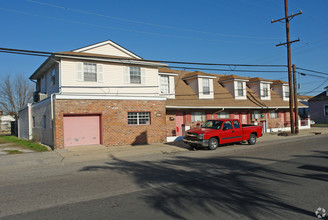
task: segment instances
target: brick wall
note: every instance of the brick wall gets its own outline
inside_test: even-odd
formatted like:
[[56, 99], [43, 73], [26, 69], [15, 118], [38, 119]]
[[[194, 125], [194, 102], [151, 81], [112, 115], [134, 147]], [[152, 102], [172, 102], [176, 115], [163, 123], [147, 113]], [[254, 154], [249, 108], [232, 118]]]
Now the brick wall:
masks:
[[175, 119], [176, 114], [175, 113], [177, 112], [168, 110], [166, 112], [166, 135], [169, 136], [176, 136], [176, 117]]
[[[139, 144], [165, 142], [166, 138], [166, 130], [165, 101], [141, 101], [119, 100], [55, 100], [55, 126], [56, 148], [64, 148], [63, 118], [65, 114], [100, 114], [102, 126], [101, 130], [102, 138], [102, 144], [109, 146], [132, 144]], [[151, 121], [150, 125], [128, 125], [127, 116], [128, 112], [150, 112]]]

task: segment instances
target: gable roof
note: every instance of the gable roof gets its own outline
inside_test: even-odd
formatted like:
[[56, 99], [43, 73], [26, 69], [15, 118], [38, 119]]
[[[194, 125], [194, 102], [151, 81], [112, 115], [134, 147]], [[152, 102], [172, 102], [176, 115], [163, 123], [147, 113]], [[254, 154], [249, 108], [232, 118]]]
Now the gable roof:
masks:
[[199, 71], [194, 71], [196, 72], [191, 72], [184, 75], [184, 79], [196, 77], [201, 76], [205, 77], [216, 78], [217, 76], [213, 74], [206, 73]]
[[251, 83], [260, 82], [264, 82], [272, 84], [273, 83], [272, 80], [268, 80], [258, 77], [253, 77], [255, 78], [250, 78], [249, 81]]
[[328, 100], [328, 95], [327, 97], [326, 91], [323, 92], [314, 97], [309, 99], [308, 101], [310, 102], [311, 101], [319, 101]]
[[132, 52], [128, 50], [116, 43], [110, 40], [106, 40], [98, 43], [83, 47], [73, 50], [71, 51], [74, 52], [80, 52], [97, 54], [108, 55], [114, 55], [110, 53], [114, 53], [113, 52], [117, 55], [118, 54], [123, 57], [127, 57], [139, 59], [143, 59], [141, 57]]
[[287, 82], [280, 80], [273, 80], [272, 82], [274, 83], [271, 85], [278, 85], [285, 84], [289, 84]]
[[249, 78], [235, 75], [231, 74], [233, 75], [228, 75], [220, 76], [219, 80], [220, 82], [232, 80], [249, 80]]

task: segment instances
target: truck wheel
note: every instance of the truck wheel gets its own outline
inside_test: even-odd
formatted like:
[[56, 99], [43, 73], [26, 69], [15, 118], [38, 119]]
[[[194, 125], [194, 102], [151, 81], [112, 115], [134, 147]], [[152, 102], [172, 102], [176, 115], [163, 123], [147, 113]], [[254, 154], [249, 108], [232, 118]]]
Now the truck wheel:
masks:
[[218, 140], [215, 138], [210, 138], [209, 141], [209, 145], [208, 146], [210, 150], [215, 150], [218, 146]]
[[249, 145], [254, 145], [256, 143], [257, 139], [256, 135], [254, 134], [250, 134], [250, 136], [248, 142]]

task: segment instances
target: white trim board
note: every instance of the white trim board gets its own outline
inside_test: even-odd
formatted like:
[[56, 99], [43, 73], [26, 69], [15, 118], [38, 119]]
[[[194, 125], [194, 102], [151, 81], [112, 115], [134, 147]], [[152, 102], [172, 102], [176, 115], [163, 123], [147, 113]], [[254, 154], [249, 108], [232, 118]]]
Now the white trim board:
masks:
[[74, 100], [78, 99], [89, 100], [87, 99], [94, 100], [134, 100], [151, 101], [165, 101], [166, 99], [167, 98], [159, 97], [145, 97], [119, 96], [108, 96], [94, 95], [96, 96], [89, 95], [85, 95], [73, 94], [69, 95], [57, 94], [56, 96], [55, 94], [55, 99], [61, 100], [66, 99], [74, 99]]

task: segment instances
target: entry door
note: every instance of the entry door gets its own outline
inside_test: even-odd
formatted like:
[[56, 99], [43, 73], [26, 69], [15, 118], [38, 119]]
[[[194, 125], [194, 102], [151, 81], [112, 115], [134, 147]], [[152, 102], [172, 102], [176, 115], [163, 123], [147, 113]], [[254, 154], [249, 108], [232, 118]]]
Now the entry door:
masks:
[[184, 123], [183, 116], [183, 112], [176, 112], [175, 120], [176, 122], [176, 136], [181, 136], [185, 133], [184, 132], [182, 128], [182, 126]]
[[64, 116], [63, 120], [64, 138], [64, 147], [72, 146], [89, 145], [94, 145], [99, 144], [101, 143], [100, 138], [100, 116], [98, 115], [84, 115], [82, 116]]

